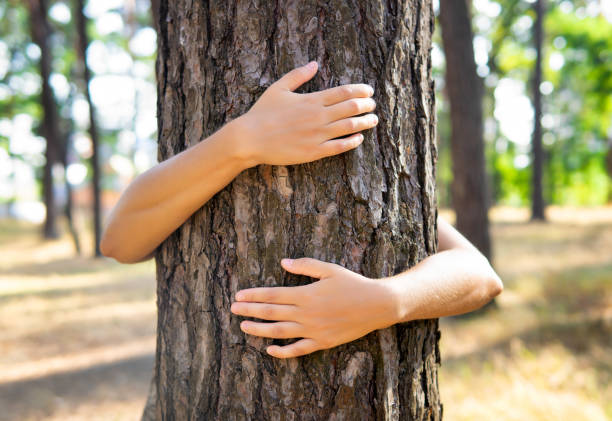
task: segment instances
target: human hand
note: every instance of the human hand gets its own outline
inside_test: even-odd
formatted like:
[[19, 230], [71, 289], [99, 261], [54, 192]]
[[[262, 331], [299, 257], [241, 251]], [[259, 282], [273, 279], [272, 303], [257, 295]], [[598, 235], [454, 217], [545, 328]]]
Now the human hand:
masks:
[[391, 288], [391, 284], [362, 276], [339, 265], [310, 258], [300, 258], [292, 261], [288, 259], [281, 260], [281, 264], [286, 271], [321, 279], [308, 285], [289, 287], [265, 287], [244, 289], [236, 292], [236, 301], [231, 306], [232, 313], [244, 316], [276, 321], [272, 323], [250, 321], [246, 320], [241, 322], [241, 329], [246, 333], [257, 336], [273, 338], [304, 338], [286, 346], [270, 345], [266, 350], [270, 355], [279, 358], [287, 358], [301, 356], [318, 350], [330, 348], [355, 340], [374, 330], [387, 327], [397, 322], [396, 296]]
[[[306, 65], [292, 70], [268, 87], [248, 112], [236, 119], [240, 128], [240, 153], [248, 168], [259, 164], [280, 165], [290, 165], [308, 162], [344, 152], [357, 147], [363, 140], [363, 135], [357, 132], [373, 127], [379, 122], [375, 113], [356, 117], [356, 115], [372, 111], [376, 105], [372, 98], [373, 88], [366, 84], [350, 84], [311, 93], [301, 94], [292, 92], [313, 77], [317, 70], [317, 62], [311, 62]], [[347, 134], [354, 134], [345, 138], [333, 139]]]

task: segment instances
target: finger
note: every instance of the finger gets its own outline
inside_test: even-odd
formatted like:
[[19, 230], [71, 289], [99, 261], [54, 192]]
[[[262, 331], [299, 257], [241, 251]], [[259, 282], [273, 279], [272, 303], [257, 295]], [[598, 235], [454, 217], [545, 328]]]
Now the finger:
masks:
[[235, 296], [236, 301], [242, 301], [259, 302], [277, 304], [295, 304], [297, 303], [296, 299], [299, 294], [299, 286], [295, 287], [263, 287], [244, 289], [237, 292]]
[[378, 124], [378, 117], [374, 114], [367, 114], [362, 116], [346, 118], [341, 120], [335, 121], [324, 126], [323, 128], [326, 134], [330, 139], [343, 136], [371, 128]]
[[274, 84], [279, 87], [288, 90], [293, 91], [303, 84], [309, 80], [315, 75], [317, 71], [318, 65], [316, 61], [312, 61], [307, 64], [303, 66], [294, 69], [290, 71], [283, 76], [277, 81]]
[[325, 109], [327, 116], [330, 122], [357, 115], [372, 111], [376, 108], [376, 102], [371, 98], [353, 98], [330, 106]]
[[328, 276], [335, 267], [337, 265], [312, 258], [304, 257], [303, 258], [293, 259], [282, 259], [281, 264], [285, 270], [292, 273], [304, 275], [315, 278], [322, 278]]
[[302, 325], [296, 322], [285, 321], [272, 323], [260, 323], [249, 321], [243, 321], [240, 325], [242, 331], [251, 335], [263, 337], [283, 339], [295, 338], [303, 336], [302, 331]]
[[348, 84], [340, 86], [326, 89], [315, 93], [315, 95], [320, 97], [324, 105], [329, 106], [353, 98], [365, 98], [373, 96], [373, 89], [370, 85], [364, 84]]
[[267, 347], [266, 351], [272, 356], [279, 358], [289, 358], [301, 356], [311, 353], [320, 349], [317, 345], [316, 341], [312, 339], [308, 338], [304, 338], [293, 343], [285, 346], [271, 345]]
[[290, 320], [292, 315], [295, 313], [296, 306], [292, 305], [259, 303], [249, 302], [234, 302], [231, 306], [231, 312], [235, 314], [249, 317], [253, 317], [266, 320]]
[[321, 158], [336, 155], [350, 150], [355, 148], [360, 145], [363, 141], [364, 138], [362, 133], [358, 133], [351, 136], [343, 138], [330, 140], [326, 141], [319, 145], [319, 149], [322, 155]]

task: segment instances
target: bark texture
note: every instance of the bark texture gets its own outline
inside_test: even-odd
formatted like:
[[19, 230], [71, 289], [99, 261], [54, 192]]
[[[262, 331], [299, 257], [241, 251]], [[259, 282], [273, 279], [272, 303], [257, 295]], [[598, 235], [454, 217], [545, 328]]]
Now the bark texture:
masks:
[[400, 273], [436, 251], [434, 96], [430, 59], [433, 13], [430, 0], [372, 2], [368, 0], [299, 1], [161, 1], [159, 12], [158, 93], [159, 160], [164, 160], [201, 140], [246, 111], [272, 82], [294, 67], [316, 59], [321, 71], [297, 92], [309, 92], [347, 83], [364, 82], [374, 86], [379, 124], [355, 151], [293, 167], [260, 165], [245, 171], [219, 192], [161, 245], [157, 253], [158, 333], [155, 384], [155, 419], [187, 420], [439, 420], [442, 413], [437, 384], [439, 330], [437, 320], [414, 321], [374, 332], [356, 341], [300, 358], [281, 360], [266, 355], [265, 346], [273, 342], [283, 344], [294, 340], [272, 340], [246, 335], [239, 328], [240, 317], [230, 314], [230, 304], [237, 290], [255, 286], [288, 286], [309, 283], [314, 279], [283, 272], [280, 258], [306, 256], [340, 264], [372, 278]]
[[488, 216], [488, 186], [485, 168], [482, 107], [482, 83], [477, 74], [474, 57], [473, 40], [470, 15], [467, 1], [447, 0], [440, 0], [440, 20], [446, 64], [446, 89], [449, 97], [452, 132], [451, 137], [451, 148], [453, 175], [452, 188], [452, 201], [456, 216], [456, 228], [469, 239], [487, 258], [491, 259], [491, 247]]

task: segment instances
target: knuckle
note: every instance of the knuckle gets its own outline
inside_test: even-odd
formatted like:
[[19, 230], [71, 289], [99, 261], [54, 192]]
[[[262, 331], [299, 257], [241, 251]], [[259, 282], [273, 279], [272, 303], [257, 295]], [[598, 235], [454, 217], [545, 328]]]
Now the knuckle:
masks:
[[264, 305], [261, 310], [261, 315], [265, 318], [273, 317], [274, 315], [274, 309], [269, 305]]
[[351, 118], [346, 120], [345, 125], [346, 130], [351, 131], [353, 131], [357, 129], [358, 125], [358, 120], [354, 119], [355, 118]]
[[270, 332], [271, 336], [278, 338], [280, 338], [282, 337], [284, 333], [284, 328], [281, 326], [277, 325], [273, 325], [271, 326], [270, 327]]
[[275, 290], [273, 289], [269, 289], [268, 291], [267, 289], [263, 295], [264, 301], [272, 301], [277, 298], [277, 294]]
[[332, 148], [334, 154], [338, 154], [343, 152], [346, 148], [346, 142], [344, 141], [335, 141]]
[[340, 92], [341, 96], [345, 97], [349, 97], [351, 96], [353, 92], [353, 88], [349, 85], [345, 85], [340, 88]]
[[349, 108], [349, 111], [354, 114], [358, 114], [361, 109], [361, 104], [359, 100], [357, 99], [351, 99], [348, 104]]

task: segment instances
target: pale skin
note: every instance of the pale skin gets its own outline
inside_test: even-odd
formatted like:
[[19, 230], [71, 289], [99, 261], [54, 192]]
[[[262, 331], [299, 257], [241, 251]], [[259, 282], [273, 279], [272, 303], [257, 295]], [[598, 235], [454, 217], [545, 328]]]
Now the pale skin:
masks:
[[[158, 245], [214, 195], [246, 169], [260, 164], [277, 165], [294, 165], [321, 159], [355, 149], [363, 140], [362, 132], [378, 124], [374, 111], [373, 89], [367, 84], [351, 84], [305, 94], [293, 92], [317, 73], [316, 61], [288, 73], [270, 86], [248, 112], [228, 123], [204, 140], [141, 174], [130, 184], [109, 216], [101, 243], [102, 253], [126, 264], [150, 259]], [[258, 318], [269, 322], [241, 321], [240, 328], [247, 334], [271, 338], [300, 338], [287, 346], [270, 345], [266, 350], [269, 355], [279, 358], [297, 357], [355, 340], [373, 331], [401, 322], [461, 314], [480, 308], [503, 290], [502, 282], [485, 257], [466, 239], [449, 224], [438, 218], [438, 252], [412, 268], [394, 276], [376, 279], [366, 277], [338, 265], [310, 258], [284, 259], [279, 263], [286, 271], [318, 279], [311, 284], [293, 287], [248, 288], [237, 292], [230, 310], [237, 315]]]

